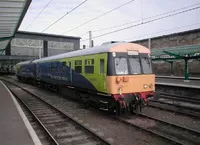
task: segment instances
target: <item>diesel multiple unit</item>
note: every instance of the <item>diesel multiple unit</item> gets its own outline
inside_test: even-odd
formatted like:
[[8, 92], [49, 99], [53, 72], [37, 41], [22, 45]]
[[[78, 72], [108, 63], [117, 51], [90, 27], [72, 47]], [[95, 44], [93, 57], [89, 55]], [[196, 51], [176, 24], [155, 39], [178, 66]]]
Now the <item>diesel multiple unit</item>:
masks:
[[[16, 66], [16, 75], [19, 80], [23, 80], [31, 82], [35, 84], [45, 84], [51, 86], [51, 88], [57, 88], [58, 91], [60, 87], [72, 87], [76, 90], [78, 99], [82, 100], [87, 104], [95, 104], [99, 109], [111, 111], [116, 111], [118, 115], [123, 112], [135, 111], [140, 106], [146, 102], [151, 98], [155, 96], [155, 76], [152, 72], [152, 67], [150, 57], [150, 50], [143, 46], [132, 43], [112, 43], [85, 49], [66, 53], [49, 57], [18, 63]], [[87, 92], [87, 95], [80, 95], [86, 92]]]

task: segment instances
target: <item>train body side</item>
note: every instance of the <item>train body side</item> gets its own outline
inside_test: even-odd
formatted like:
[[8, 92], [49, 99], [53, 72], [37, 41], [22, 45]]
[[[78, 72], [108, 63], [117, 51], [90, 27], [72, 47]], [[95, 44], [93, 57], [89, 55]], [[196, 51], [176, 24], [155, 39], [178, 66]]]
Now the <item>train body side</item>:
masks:
[[64, 58], [60, 59], [36, 64], [36, 78], [38, 81], [55, 84], [56, 85], [66, 85], [76, 87], [81, 89], [85, 89], [89, 91], [107, 93], [106, 73], [107, 71], [107, 53], [103, 53], [101, 54], [97, 54], [85, 56], [81, 56], [69, 58]]
[[27, 64], [20, 64], [16, 65], [16, 75], [18, 78], [29, 79], [35, 79], [36, 77], [36, 67], [35, 69], [36, 65], [35, 63], [29, 63]]
[[[77, 88], [77, 90], [85, 91], [97, 94], [98, 95], [86, 95], [85, 100], [88, 102], [93, 101], [98, 104], [99, 108], [106, 110], [112, 110], [118, 108], [118, 110], [123, 110], [129, 108], [128, 110], [135, 110], [132, 108], [137, 108], [137, 105], [144, 101], [148, 102], [148, 98], [155, 96], [155, 76], [152, 72], [152, 67], [150, 57], [150, 50], [147, 48], [136, 44], [127, 43], [123, 44], [110, 45], [110, 47], [105, 48], [103, 46], [95, 48], [91, 48], [87, 50], [81, 50], [76, 52], [72, 52], [38, 60], [34, 61], [29, 64], [22, 64], [21, 66], [17, 66], [17, 77], [33, 78], [36, 82], [40, 82], [42, 84], [48, 84], [53, 85], [57, 87], [72, 87]], [[82, 99], [85, 97], [83, 95], [78, 99]]]

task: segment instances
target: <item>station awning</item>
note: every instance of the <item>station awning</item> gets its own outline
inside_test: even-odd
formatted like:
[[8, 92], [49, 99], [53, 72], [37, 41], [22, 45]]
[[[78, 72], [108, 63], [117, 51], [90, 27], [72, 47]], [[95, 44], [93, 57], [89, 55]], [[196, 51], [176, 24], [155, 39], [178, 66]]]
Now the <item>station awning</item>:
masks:
[[14, 36], [20, 25], [24, 17], [31, 2], [31, 0], [1, 0], [0, 3], [0, 55], [4, 52], [8, 44]]
[[171, 65], [171, 75], [173, 75], [173, 61], [180, 60], [184, 60], [185, 64], [185, 80], [189, 80], [188, 62], [188, 60], [193, 59], [200, 59], [200, 45], [188, 45], [184, 46], [174, 47], [161, 49], [151, 50], [151, 59], [154, 61], [162, 61], [169, 62]]
[[183, 59], [199, 59], [200, 57], [200, 45], [185, 45], [187, 46], [173, 47], [161, 49], [151, 50], [151, 56], [152, 60], [156, 60], [173, 61]]

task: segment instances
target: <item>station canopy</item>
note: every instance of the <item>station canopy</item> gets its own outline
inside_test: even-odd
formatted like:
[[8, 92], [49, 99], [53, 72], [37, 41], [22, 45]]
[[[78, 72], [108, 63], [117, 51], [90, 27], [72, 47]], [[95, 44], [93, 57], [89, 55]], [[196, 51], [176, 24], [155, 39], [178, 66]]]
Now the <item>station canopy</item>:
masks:
[[200, 57], [200, 45], [185, 45], [187, 46], [173, 47], [161, 49], [152, 49], [151, 52], [151, 57], [153, 61], [159, 60], [162, 61], [174, 61], [182, 59], [199, 59]]
[[0, 3], [0, 55], [4, 52], [7, 46], [11, 40], [13, 38], [21, 23], [31, 2], [31, 0], [1, 0]]

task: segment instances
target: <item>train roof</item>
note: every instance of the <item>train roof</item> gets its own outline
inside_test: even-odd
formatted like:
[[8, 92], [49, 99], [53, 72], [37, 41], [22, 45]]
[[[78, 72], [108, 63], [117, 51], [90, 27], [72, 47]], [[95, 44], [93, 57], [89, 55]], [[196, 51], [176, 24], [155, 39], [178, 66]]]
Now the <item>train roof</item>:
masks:
[[126, 43], [122, 42], [124, 43], [114, 43], [98, 46], [97, 46], [90, 48], [74, 51], [61, 54], [52, 56], [39, 59], [34, 60], [31, 62], [36, 63], [37, 63], [46, 61], [59, 59], [73, 57], [77, 56], [81, 56], [95, 54], [107, 52], [127, 52], [127, 49], [130, 48], [132, 50], [136, 50], [141, 53], [150, 53], [150, 50], [147, 48], [141, 45], [132, 43]]
[[27, 60], [29, 61], [25, 61], [17, 63], [16, 65], [28, 64], [33, 60]]

